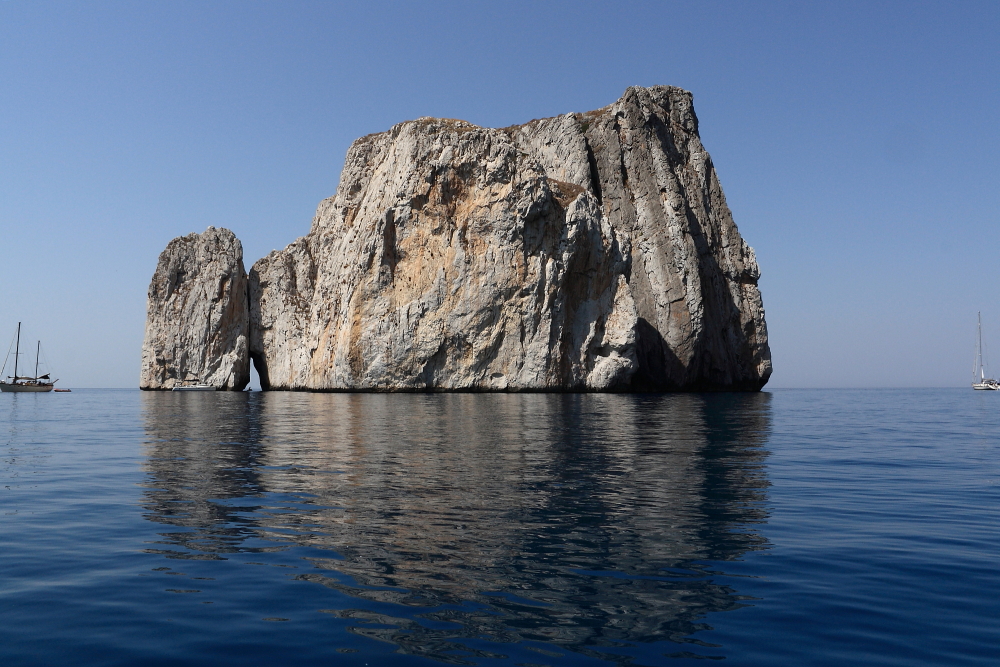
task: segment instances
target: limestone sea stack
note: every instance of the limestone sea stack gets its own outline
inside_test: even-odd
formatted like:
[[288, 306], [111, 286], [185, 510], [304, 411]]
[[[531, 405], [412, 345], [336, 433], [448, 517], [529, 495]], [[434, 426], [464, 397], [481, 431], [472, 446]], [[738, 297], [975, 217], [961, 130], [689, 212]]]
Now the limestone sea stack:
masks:
[[[265, 389], [419, 391], [759, 390], [772, 371], [755, 257], [734, 224], [711, 160], [700, 141], [691, 95], [679, 88], [629, 88], [617, 103], [596, 111], [561, 116], [503, 129], [482, 128], [460, 120], [421, 118], [357, 140], [349, 151], [336, 195], [320, 203], [308, 235], [254, 263], [248, 278], [248, 321], [223, 324], [220, 330], [249, 331], [249, 351]], [[143, 387], [165, 382], [185, 344], [196, 355], [205, 349], [204, 366], [239, 356], [238, 344], [209, 345], [210, 329], [159, 317], [170, 294], [151, 285], [147, 339], [187, 341], [162, 358], [160, 374], [148, 380], [145, 348]], [[161, 258], [157, 278], [175, 240]]]
[[161, 254], [148, 291], [147, 314], [140, 380], [141, 389], [169, 389], [184, 383], [203, 383], [229, 390], [243, 390], [250, 381], [248, 346], [248, 307], [247, 276], [242, 259], [242, 245], [230, 230], [209, 227], [203, 234], [194, 233], [172, 240]]

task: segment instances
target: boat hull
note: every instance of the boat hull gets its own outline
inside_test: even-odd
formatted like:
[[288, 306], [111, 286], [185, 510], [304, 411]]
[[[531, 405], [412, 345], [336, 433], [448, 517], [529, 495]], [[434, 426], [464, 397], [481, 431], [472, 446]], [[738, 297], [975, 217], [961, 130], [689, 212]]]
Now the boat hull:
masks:
[[172, 391], [216, 391], [216, 386], [200, 385], [189, 385], [187, 386], [176, 386], [172, 388]]
[[49, 392], [54, 389], [54, 385], [32, 385], [18, 384], [0, 383], [0, 391], [5, 392]]

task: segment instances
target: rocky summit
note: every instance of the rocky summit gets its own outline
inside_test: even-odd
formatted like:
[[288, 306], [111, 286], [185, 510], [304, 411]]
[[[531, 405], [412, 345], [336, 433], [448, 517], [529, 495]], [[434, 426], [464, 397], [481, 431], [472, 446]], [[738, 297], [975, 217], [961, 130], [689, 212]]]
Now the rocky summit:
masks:
[[755, 256], [736, 228], [708, 153], [701, 144], [691, 94], [675, 87], [629, 88], [618, 102], [596, 111], [565, 115], [501, 129], [482, 128], [460, 120], [421, 118], [357, 140], [349, 150], [336, 195], [320, 203], [309, 234], [257, 261], [245, 275], [240, 244], [230, 231], [213, 229], [173, 240], [162, 255], [150, 288], [141, 387], [163, 390], [192, 377], [224, 389], [243, 389], [251, 357], [265, 389], [393, 391], [602, 391], [759, 390], [772, 370]]

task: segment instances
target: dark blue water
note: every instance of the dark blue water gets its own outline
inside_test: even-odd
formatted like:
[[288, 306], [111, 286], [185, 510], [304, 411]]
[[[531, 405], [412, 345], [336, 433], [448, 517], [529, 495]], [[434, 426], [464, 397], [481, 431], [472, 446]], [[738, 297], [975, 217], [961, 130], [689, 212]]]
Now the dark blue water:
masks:
[[76, 391], [72, 394], [0, 395], [0, 665], [681, 665], [711, 658], [735, 665], [1000, 665], [1000, 393], [957, 390], [784, 391], [747, 395], [394, 395], [142, 393], [135, 391]]

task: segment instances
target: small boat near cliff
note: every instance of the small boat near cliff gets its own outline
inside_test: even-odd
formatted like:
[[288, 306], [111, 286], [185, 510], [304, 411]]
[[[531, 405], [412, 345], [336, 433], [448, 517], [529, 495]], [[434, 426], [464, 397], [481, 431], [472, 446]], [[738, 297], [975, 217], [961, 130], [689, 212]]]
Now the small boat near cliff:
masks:
[[978, 322], [976, 355], [972, 386], [974, 390], [1000, 390], [1000, 383], [995, 379], [986, 377], [982, 348], [981, 313], [979, 313]]
[[186, 385], [173, 386], [172, 391], [215, 391], [218, 389], [214, 386], [205, 384], [188, 384]]
[[[22, 376], [18, 375], [20, 351], [19, 347], [21, 323], [19, 321], [16, 336], [14, 370], [14, 375], [6, 377], [5, 381], [0, 381], [0, 392], [48, 392], [53, 391], [56, 380], [52, 380], [49, 373], [38, 375], [39, 358], [41, 353], [39, 340], [36, 349], [35, 376]], [[0, 373], [0, 377], [5, 370], [10, 354], [8, 350], [8, 354]]]

